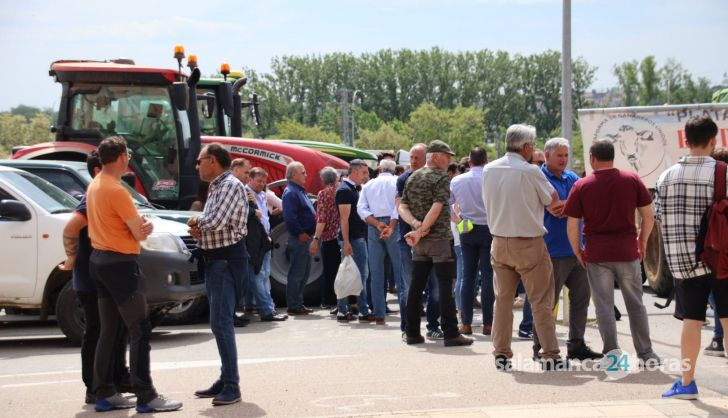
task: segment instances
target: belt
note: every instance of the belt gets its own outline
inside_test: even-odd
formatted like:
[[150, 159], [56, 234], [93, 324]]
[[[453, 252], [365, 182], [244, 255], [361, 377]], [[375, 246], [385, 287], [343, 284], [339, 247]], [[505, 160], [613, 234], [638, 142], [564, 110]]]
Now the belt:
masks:
[[495, 235], [492, 236], [495, 238], [507, 239], [520, 240], [528, 240], [539, 239], [543, 239], [543, 236], [533, 237], [507, 237]]

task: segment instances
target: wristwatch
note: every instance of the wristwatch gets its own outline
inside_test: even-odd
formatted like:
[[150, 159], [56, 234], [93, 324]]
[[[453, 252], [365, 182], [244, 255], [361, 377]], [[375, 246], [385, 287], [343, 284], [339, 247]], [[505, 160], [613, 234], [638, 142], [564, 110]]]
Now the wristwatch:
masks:
[[312, 239], [315, 241], [320, 239], [318, 238], [320, 237], [315, 236], [314, 235]]

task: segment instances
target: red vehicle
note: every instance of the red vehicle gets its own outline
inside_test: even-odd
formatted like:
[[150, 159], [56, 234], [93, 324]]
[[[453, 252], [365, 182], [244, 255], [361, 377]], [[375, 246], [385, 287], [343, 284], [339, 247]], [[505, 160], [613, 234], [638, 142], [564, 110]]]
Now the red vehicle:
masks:
[[[219, 142], [229, 150], [234, 158], [243, 157], [267, 171], [271, 182], [285, 178], [286, 165], [293, 160], [302, 162], [310, 174], [307, 179], [306, 190], [315, 194], [322, 188], [318, 173], [325, 165], [342, 170], [349, 166], [346, 162], [336, 157], [303, 147], [278, 142], [234, 137], [201, 137], [200, 132], [196, 86], [200, 76], [199, 69], [194, 68], [189, 76], [177, 70], [138, 66], [128, 59], [106, 62], [82, 61], [58, 61], [51, 64], [50, 75], [63, 86], [57, 123], [52, 129], [56, 136], [55, 141], [26, 147], [15, 152], [13, 159], [43, 159], [85, 161], [87, 154], [95, 148], [103, 138], [113, 135], [120, 135], [126, 138], [131, 155], [130, 168], [135, 178], [135, 188], [153, 203], [171, 209], [188, 209], [198, 193], [200, 179], [194, 166], [202, 144]], [[284, 300], [288, 263], [285, 251], [288, 235], [281, 223], [272, 230], [274, 245], [271, 270], [274, 297], [279, 301]], [[308, 303], [314, 303], [319, 292], [315, 285], [322, 272], [320, 259], [315, 257], [306, 291]], [[227, 90], [225, 101], [232, 110], [233, 94]]]
[[[233, 158], [244, 157], [268, 172], [270, 182], [284, 178], [286, 165], [293, 160], [302, 162], [309, 172], [316, 173], [326, 165], [345, 170], [347, 163], [335, 157], [303, 147], [262, 140], [226, 137], [200, 137], [195, 88], [200, 71], [195, 69], [190, 77], [176, 70], [137, 66], [125, 60], [114, 62], [61, 61], [53, 62], [50, 73], [63, 87], [57, 124], [52, 129], [56, 136], [56, 142], [33, 145], [19, 150], [12, 155], [17, 159], [47, 159], [84, 161], [87, 155], [103, 138], [113, 135], [121, 135], [126, 138], [131, 152], [130, 168], [136, 177], [135, 188], [152, 202], [168, 208], [187, 209], [197, 194], [199, 179], [195, 167], [195, 161], [202, 144], [220, 142], [231, 152]], [[322, 188], [318, 176], [312, 175], [307, 178], [306, 189], [313, 194]]]

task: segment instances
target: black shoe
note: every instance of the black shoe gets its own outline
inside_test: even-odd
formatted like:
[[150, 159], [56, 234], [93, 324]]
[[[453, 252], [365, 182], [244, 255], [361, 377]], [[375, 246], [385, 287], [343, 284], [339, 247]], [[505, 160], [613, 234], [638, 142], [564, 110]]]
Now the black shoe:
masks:
[[425, 338], [420, 335], [414, 336], [407, 336], [405, 332], [404, 334], [403, 332], [402, 339], [406, 344], [411, 345], [420, 344], [425, 342]]
[[261, 317], [261, 321], [284, 321], [288, 319], [288, 315], [282, 314], [269, 314], [271, 315], [263, 316]]
[[495, 365], [497, 370], [500, 371], [512, 371], [512, 367], [511, 360], [505, 356], [503, 355], [496, 355], [495, 358]]
[[309, 308], [303, 305], [300, 307], [309, 313], [313, 313], [314, 311], [314, 309]]
[[352, 314], [350, 313], [346, 313], [348, 314], [337, 314], [337, 321], [340, 322], [349, 322], [353, 320], [354, 319]]
[[307, 315], [310, 313], [308, 309], [303, 306], [300, 307], [292, 309], [288, 309], [287, 312], [290, 315]]
[[446, 347], [455, 346], [468, 346], [475, 342], [473, 338], [462, 335], [458, 335], [457, 337], [444, 339], [444, 344]]
[[338, 307], [335, 307], [329, 311], [329, 314], [332, 315], [337, 315], [338, 313]]
[[567, 343], [567, 359], [572, 360], [599, 360], [605, 356], [601, 353], [595, 352], [582, 341], [578, 343], [572, 344]]
[[370, 323], [375, 321], [375, 319], [374, 315], [370, 313], [371, 314], [365, 315], [363, 315], [358, 317], [358, 321], [361, 323]]
[[217, 396], [222, 390], [224, 386], [223, 382], [220, 380], [215, 381], [209, 388], [195, 391], [194, 393], [197, 397], [202, 398], [209, 398]]
[[227, 405], [242, 401], [241, 400], [241, 394], [239, 389], [240, 388], [228, 385], [222, 389], [218, 395], [213, 398], [212, 403], [214, 405]]
[[247, 326], [250, 322], [250, 319], [236, 316], [234, 319], [234, 326], [237, 327], [243, 327]]
[[96, 403], [96, 398], [95, 394], [89, 391], [87, 391], [85, 395], [85, 404], [92, 404], [92, 405]]
[[543, 371], [567, 371], [569, 367], [569, 361], [560, 357], [552, 359], [541, 359], [540, 361]]
[[385, 312], [387, 314], [392, 314], [397, 313], [400, 311], [391, 309], [387, 306], [386, 305]]

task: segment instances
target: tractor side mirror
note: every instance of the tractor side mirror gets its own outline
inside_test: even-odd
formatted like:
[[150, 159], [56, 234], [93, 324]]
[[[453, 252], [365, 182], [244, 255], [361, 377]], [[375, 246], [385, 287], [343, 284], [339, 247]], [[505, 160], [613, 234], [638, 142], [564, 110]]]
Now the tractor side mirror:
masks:
[[177, 110], [184, 111], [188, 109], [189, 98], [188, 87], [185, 82], [175, 82], [172, 86], [172, 98], [174, 106]]

